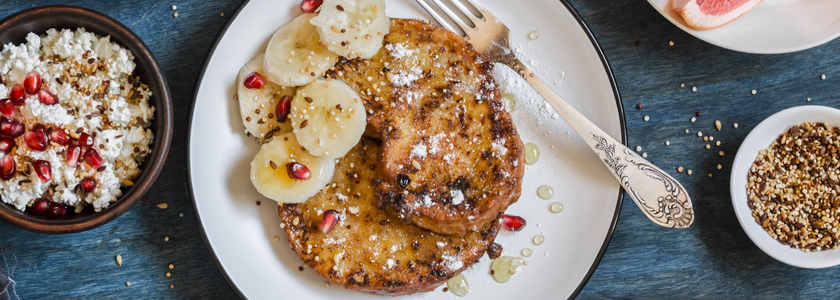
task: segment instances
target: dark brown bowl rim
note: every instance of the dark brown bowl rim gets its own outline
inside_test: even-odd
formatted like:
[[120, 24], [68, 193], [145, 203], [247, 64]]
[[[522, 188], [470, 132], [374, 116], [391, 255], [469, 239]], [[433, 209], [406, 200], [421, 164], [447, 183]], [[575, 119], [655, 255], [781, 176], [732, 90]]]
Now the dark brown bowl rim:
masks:
[[[122, 23], [98, 11], [80, 7], [64, 5], [53, 5], [32, 8], [10, 15], [0, 21], [0, 36], [5, 35], [10, 30], [18, 26], [27, 26], [35, 20], [46, 18], [78, 18], [83, 23], [94, 24], [108, 32], [90, 31], [100, 35], [110, 35], [112, 41], [121, 45], [133, 53], [138, 69], [143, 64], [149, 65], [146, 76], [160, 87], [152, 91], [158, 100], [154, 101], [155, 111], [155, 119], [151, 122], [158, 128], [152, 131], [155, 135], [152, 153], [144, 162], [145, 167], [136, 181], [117, 201], [102, 211], [78, 217], [52, 220], [38, 217], [17, 210], [11, 205], [0, 202], [0, 219], [16, 227], [37, 233], [62, 234], [85, 231], [105, 224], [123, 214], [144, 196], [161, 172], [170, 148], [173, 128], [173, 113], [171, 97], [165, 76], [153, 54], [138, 36]], [[57, 28], [76, 29], [69, 26]]]

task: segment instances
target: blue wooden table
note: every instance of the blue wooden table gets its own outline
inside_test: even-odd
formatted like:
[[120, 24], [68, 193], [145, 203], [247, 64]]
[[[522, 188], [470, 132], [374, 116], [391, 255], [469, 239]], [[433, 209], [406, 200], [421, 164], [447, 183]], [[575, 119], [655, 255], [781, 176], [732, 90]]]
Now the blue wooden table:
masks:
[[[687, 230], [665, 229], [650, 222], [630, 200], [625, 202], [609, 248], [579, 298], [678, 298], [800, 298], [835, 297], [840, 268], [808, 270], [785, 265], [764, 254], [747, 238], [736, 219], [729, 197], [729, 172], [735, 152], [748, 132], [765, 117], [788, 107], [812, 104], [840, 107], [840, 39], [802, 52], [779, 55], [752, 55], [725, 50], [698, 40], [672, 25], [643, 0], [570, 0], [596, 36], [612, 67], [623, 100], [630, 147], [641, 146], [653, 161], [679, 179], [690, 192], [696, 211], [696, 222]], [[210, 45], [240, 2], [219, 0], [55, 1], [5, 1], [0, 1], [0, 18], [35, 5], [72, 4], [99, 10], [126, 24], [147, 43], [164, 68], [174, 100], [176, 130], [166, 167], [147, 197], [148, 201], [141, 202], [113, 222], [87, 232], [58, 236], [34, 234], [0, 222], [0, 243], [17, 258], [14, 273], [17, 293], [23, 299], [79, 298], [226, 299], [237, 297], [213, 263], [204, 245], [185, 188], [184, 167], [185, 132], [193, 88]], [[722, 146], [706, 150], [704, 141], [684, 130], [710, 132]], [[678, 166], [693, 170], [692, 176], [675, 171]], [[715, 132], [714, 119], [724, 124], [722, 132]], [[122, 255], [123, 266], [115, 263], [115, 255]], [[166, 202], [168, 209], [158, 209], [155, 204]], [[696, 123], [688, 121], [699, 112]]]

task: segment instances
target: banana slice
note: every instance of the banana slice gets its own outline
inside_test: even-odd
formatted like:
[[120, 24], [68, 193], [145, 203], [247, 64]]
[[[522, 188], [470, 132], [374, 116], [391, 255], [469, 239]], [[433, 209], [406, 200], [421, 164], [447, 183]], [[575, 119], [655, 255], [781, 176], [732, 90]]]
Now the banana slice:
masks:
[[[237, 91], [241, 117], [246, 130], [260, 141], [267, 140], [274, 136], [292, 131], [291, 121], [285, 119], [281, 123], [278, 117], [277, 105], [284, 96], [294, 97], [296, 88], [280, 86], [264, 79], [263, 64], [264, 54], [259, 54], [253, 58], [239, 70], [237, 84]], [[287, 117], [287, 112], [279, 118]], [[251, 76], [260, 76], [255, 78]]]
[[[335, 171], [335, 159], [313, 156], [306, 152], [297, 141], [293, 132], [278, 136], [270, 142], [262, 145], [260, 150], [251, 163], [251, 180], [258, 191], [265, 196], [281, 203], [296, 203], [303, 202], [313, 196], [331, 181]], [[292, 178], [288, 167], [289, 163], [296, 163], [304, 166], [309, 170], [310, 178], [305, 180], [297, 180]], [[301, 168], [296, 170], [301, 173]]]
[[331, 51], [348, 58], [359, 58], [368, 59], [375, 55], [383, 45], [384, 36], [389, 33], [389, 20], [385, 13], [385, 0], [369, 0], [365, 1], [351, 0], [324, 0], [319, 15], [311, 19], [311, 24], [315, 25], [320, 35], [321, 42]]
[[360, 95], [348, 85], [338, 80], [330, 80], [320, 79], [312, 84], [299, 88], [291, 104], [291, 111], [290, 116], [294, 132], [298, 140], [312, 155], [333, 158], [343, 157], [349, 150], [357, 144], [366, 127], [366, 113]]
[[283, 86], [298, 86], [307, 84], [313, 81], [334, 65], [337, 59], [337, 55], [323, 47], [320, 43], [317, 29], [309, 22], [316, 14], [303, 14], [284, 25], [274, 33], [267, 46], [265, 59], [263, 64], [268, 80]]

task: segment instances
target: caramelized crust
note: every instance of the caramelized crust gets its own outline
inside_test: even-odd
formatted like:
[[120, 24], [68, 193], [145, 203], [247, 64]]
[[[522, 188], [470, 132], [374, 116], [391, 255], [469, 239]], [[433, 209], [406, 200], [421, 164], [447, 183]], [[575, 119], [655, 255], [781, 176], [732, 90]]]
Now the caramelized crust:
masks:
[[[305, 203], [280, 205], [279, 212], [291, 245], [307, 265], [329, 280], [346, 288], [384, 295], [401, 295], [432, 290], [479, 260], [484, 254], [498, 232], [500, 224], [498, 220], [490, 221], [478, 231], [471, 231], [462, 236], [441, 235], [394, 219], [380, 209], [374, 194], [373, 182], [379, 175], [379, 141], [363, 138], [358, 145], [337, 163], [333, 182], [336, 187], [328, 186]], [[333, 230], [326, 235], [319, 229], [325, 212], [334, 209], [340, 216]]]
[[462, 235], [469, 231], [479, 231], [519, 198], [524, 167], [523, 145], [508, 113], [504, 110], [499, 91], [492, 75], [492, 64], [483, 61], [463, 38], [447, 30], [419, 20], [392, 19], [390, 32], [385, 38], [385, 45], [377, 55], [368, 60], [357, 59], [351, 60], [343, 59], [326, 75], [343, 81], [356, 88], [363, 97], [368, 113], [368, 136], [381, 138], [380, 169], [383, 178], [374, 180], [374, 191], [380, 203], [402, 220], [439, 233]]

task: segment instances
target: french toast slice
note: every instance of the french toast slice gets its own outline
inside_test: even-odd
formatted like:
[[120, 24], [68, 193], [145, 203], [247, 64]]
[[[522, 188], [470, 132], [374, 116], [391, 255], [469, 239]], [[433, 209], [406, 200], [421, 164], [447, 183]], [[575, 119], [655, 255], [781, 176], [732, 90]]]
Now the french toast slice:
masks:
[[[410, 224], [400, 222], [381, 210], [373, 191], [373, 180], [378, 177], [379, 141], [363, 137], [358, 145], [338, 161], [332, 184], [304, 203], [279, 205], [279, 213], [291, 246], [309, 267], [330, 281], [350, 289], [385, 295], [401, 295], [432, 290], [478, 261], [484, 254], [497, 235], [500, 225], [498, 220], [490, 221], [479, 231], [471, 231], [462, 236], [440, 235]], [[327, 235], [319, 229], [324, 213], [334, 209], [339, 215], [339, 220]]]
[[468, 42], [453, 32], [420, 20], [406, 19], [391, 19], [390, 33], [386, 35], [383, 48], [371, 59], [341, 59], [326, 75], [344, 81], [358, 90], [368, 111], [369, 135], [382, 139], [382, 149], [380, 157], [382, 178], [373, 184], [379, 201], [402, 220], [439, 233], [462, 235], [469, 231], [478, 231], [519, 198], [524, 167], [524, 148], [512, 119], [504, 109], [500, 93], [492, 75], [492, 64], [483, 61]]

